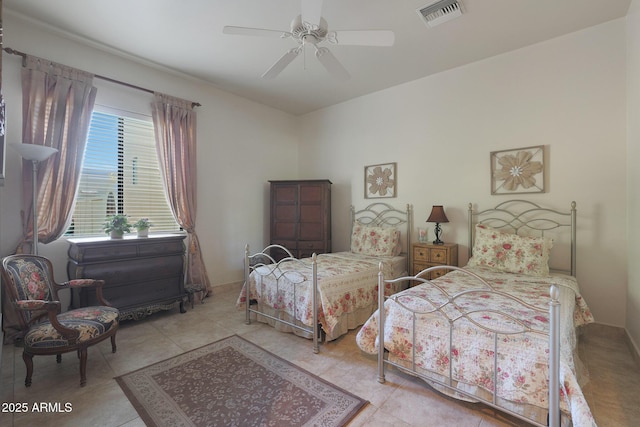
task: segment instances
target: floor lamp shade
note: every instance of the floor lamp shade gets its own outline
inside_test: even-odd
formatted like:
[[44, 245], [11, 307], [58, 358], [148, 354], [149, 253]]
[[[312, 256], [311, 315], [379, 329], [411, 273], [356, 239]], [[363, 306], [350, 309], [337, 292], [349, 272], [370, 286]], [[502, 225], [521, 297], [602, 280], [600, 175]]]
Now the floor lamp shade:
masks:
[[32, 194], [33, 198], [32, 203], [33, 229], [33, 246], [32, 251], [34, 255], [38, 255], [38, 229], [37, 206], [37, 175], [39, 163], [47, 159], [59, 151], [51, 147], [39, 145], [22, 143], [22, 144], [14, 146], [23, 159], [32, 162]]

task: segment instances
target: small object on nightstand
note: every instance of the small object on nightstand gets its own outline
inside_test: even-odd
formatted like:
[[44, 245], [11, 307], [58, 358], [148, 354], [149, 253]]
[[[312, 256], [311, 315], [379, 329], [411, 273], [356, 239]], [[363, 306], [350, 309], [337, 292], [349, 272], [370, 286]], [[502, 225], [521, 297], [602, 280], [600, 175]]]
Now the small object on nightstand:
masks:
[[[443, 265], [458, 266], [458, 245], [450, 243], [435, 244], [421, 243], [414, 243], [412, 249], [412, 267], [411, 271], [414, 276], [423, 270], [434, 266]], [[452, 270], [443, 269], [430, 272], [428, 275], [424, 276], [425, 279], [431, 280], [441, 276]]]
[[418, 230], [418, 241], [421, 243], [426, 243], [427, 241], [427, 229], [419, 227]]
[[434, 205], [430, 215], [426, 222], [432, 222], [436, 223], [435, 232], [436, 240], [433, 241], [433, 244], [441, 245], [445, 243], [440, 239], [441, 232], [440, 223], [448, 223], [449, 221], [445, 213], [442, 205]]

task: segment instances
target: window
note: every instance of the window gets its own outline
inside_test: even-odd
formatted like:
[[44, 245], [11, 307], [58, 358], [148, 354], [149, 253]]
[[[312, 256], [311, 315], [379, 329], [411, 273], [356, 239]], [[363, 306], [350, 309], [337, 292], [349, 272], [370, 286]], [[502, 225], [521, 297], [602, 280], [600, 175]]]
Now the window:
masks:
[[180, 228], [174, 219], [166, 198], [157, 156], [152, 121], [93, 111], [87, 143], [85, 151], [76, 202], [71, 224], [66, 234], [76, 236], [105, 235], [102, 226], [107, 216], [115, 214], [126, 214], [132, 223], [143, 217], [150, 219], [153, 231], [176, 231]]

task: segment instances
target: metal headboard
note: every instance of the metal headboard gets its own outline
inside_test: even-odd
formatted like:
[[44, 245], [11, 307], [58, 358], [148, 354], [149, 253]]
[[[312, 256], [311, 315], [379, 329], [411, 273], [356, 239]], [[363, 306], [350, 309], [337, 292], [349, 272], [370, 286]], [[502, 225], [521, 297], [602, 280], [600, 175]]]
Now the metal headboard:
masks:
[[411, 264], [411, 232], [413, 227], [412, 222], [412, 205], [407, 204], [405, 212], [386, 203], [378, 202], [371, 204], [360, 210], [356, 211], [353, 205], [350, 207], [351, 217], [350, 236], [353, 236], [353, 228], [355, 224], [383, 227], [397, 227], [403, 225], [407, 228], [401, 234], [401, 238], [404, 238], [405, 243], [403, 252], [407, 255], [407, 270]]
[[475, 224], [484, 224], [496, 229], [502, 229], [515, 234], [525, 233], [532, 233], [542, 237], [547, 232], [561, 228], [570, 228], [570, 269], [565, 271], [576, 277], [576, 201], [571, 202], [571, 209], [567, 212], [542, 207], [532, 202], [524, 200], [508, 200], [497, 205], [493, 208], [474, 212], [472, 202], [468, 206], [468, 250], [470, 259], [473, 249]]

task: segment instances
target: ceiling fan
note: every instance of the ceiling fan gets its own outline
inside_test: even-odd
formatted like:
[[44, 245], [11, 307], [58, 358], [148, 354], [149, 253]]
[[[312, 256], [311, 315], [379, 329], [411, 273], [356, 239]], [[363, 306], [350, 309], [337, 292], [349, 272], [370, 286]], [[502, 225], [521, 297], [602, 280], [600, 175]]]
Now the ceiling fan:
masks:
[[393, 46], [395, 37], [392, 30], [360, 30], [328, 31], [327, 21], [321, 16], [323, 0], [301, 0], [301, 14], [292, 20], [290, 31], [232, 26], [226, 26], [222, 29], [224, 34], [290, 38], [297, 42], [298, 46], [289, 50], [272, 65], [261, 77], [268, 79], [273, 79], [285, 69], [299, 54], [304, 52], [305, 46], [309, 45], [313, 46], [317, 58], [330, 74], [337, 78], [345, 80], [350, 78], [349, 73], [327, 47], [319, 46], [323, 42], [340, 45], [381, 46]]

